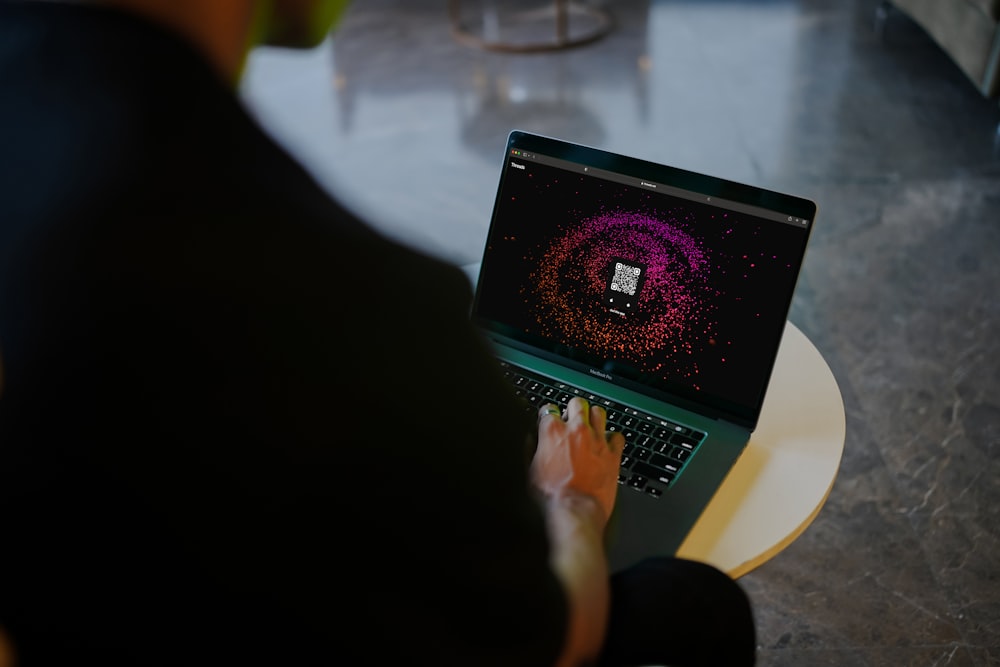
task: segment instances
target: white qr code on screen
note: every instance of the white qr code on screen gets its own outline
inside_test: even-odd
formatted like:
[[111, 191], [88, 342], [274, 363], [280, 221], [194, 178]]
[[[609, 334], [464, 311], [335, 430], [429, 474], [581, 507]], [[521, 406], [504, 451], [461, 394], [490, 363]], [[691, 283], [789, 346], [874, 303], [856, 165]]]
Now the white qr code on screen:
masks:
[[611, 284], [611, 290], [623, 293], [629, 295], [635, 295], [642, 270], [640, 267], [617, 262]]

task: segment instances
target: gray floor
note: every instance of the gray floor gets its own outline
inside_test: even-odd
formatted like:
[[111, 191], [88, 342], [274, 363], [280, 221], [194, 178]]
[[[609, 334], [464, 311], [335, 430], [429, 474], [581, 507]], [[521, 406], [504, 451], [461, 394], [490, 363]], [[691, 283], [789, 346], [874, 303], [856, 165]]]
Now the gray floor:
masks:
[[[998, 103], [985, 100], [923, 32], [900, 13], [891, 17], [883, 42], [872, 33], [875, 0], [621, 0], [609, 4], [619, 23], [606, 39], [578, 50], [544, 55], [503, 55], [464, 47], [451, 39], [443, 0], [357, 0], [335, 36], [311, 53], [258, 50], [248, 65], [244, 94], [263, 122], [328, 187], [392, 235], [461, 265], [477, 260], [484, 240], [505, 137], [510, 128], [532, 130], [814, 198], [821, 212], [790, 317], [821, 350], [841, 386], [848, 415], [843, 465], [829, 500], [809, 530], [778, 556], [741, 580], [756, 607], [761, 665], [1000, 665], [1000, 159], [993, 135], [1000, 119]], [[469, 17], [492, 2], [466, 0]]]

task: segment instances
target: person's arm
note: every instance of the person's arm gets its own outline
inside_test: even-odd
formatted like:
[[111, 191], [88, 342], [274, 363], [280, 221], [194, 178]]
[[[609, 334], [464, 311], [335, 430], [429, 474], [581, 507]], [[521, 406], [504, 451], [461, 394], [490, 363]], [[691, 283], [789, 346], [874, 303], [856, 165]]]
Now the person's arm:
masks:
[[14, 667], [16, 663], [14, 651], [12, 644], [7, 635], [2, 625], [0, 625], [0, 667]]
[[545, 406], [540, 414], [538, 448], [532, 463], [532, 480], [543, 496], [549, 535], [552, 543], [551, 564], [567, 595], [569, 611], [567, 636], [557, 667], [591, 664], [599, 655], [605, 635], [609, 605], [608, 565], [603, 542], [604, 531], [614, 505], [617, 488], [617, 478], [624, 442], [620, 433], [608, 438], [605, 433], [606, 413], [602, 408], [588, 405], [584, 399], [574, 398], [569, 403], [564, 421], [554, 406]]

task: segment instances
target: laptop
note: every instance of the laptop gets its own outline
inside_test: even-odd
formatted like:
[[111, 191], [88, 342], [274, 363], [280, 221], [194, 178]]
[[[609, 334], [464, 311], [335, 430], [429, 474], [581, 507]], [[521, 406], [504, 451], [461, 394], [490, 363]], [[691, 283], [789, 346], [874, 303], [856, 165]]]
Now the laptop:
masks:
[[575, 394], [607, 408], [610, 430], [622, 431], [626, 439], [615, 512], [608, 526], [608, 554], [613, 572], [651, 555], [674, 555], [746, 446], [759, 418], [817, 209], [810, 200], [515, 129], [509, 135], [485, 249], [479, 269], [472, 317], [491, 343], [507, 377], [532, 411], [549, 401], [563, 406]]

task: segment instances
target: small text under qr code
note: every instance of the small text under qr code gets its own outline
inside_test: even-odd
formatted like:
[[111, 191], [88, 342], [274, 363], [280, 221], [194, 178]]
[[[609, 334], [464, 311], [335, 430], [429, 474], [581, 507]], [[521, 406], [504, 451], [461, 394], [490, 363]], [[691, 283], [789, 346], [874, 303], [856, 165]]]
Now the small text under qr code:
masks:
[[612, 290], [624, 293], [630, 295], [634, 295], [637, 289], [639, 277], [641, 273], [641, 268], [636, 266], [632, 266], [618, 262], [615, 266], [615, 270], [611, 285]]

